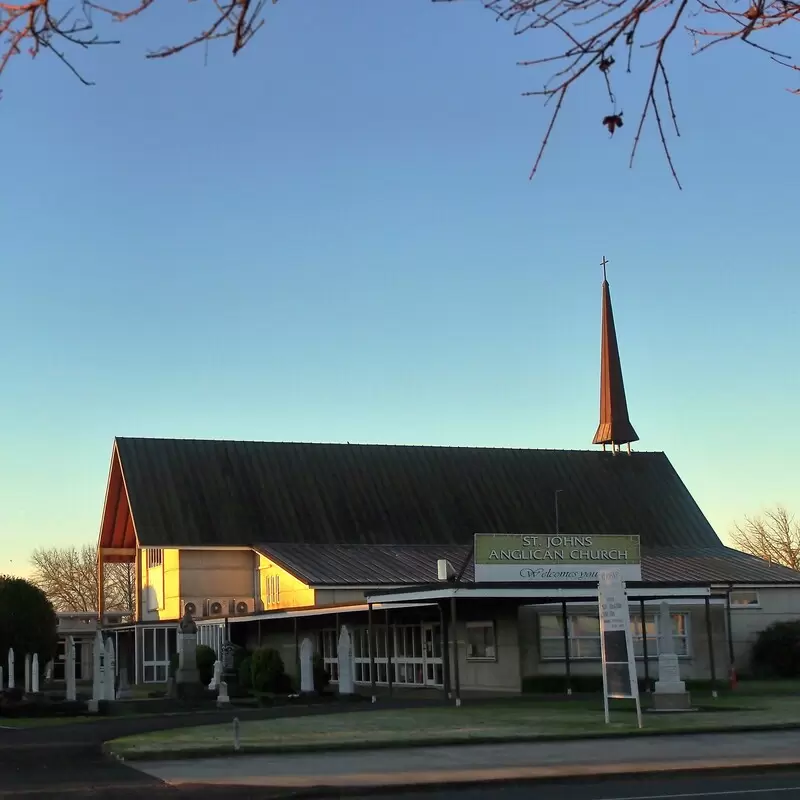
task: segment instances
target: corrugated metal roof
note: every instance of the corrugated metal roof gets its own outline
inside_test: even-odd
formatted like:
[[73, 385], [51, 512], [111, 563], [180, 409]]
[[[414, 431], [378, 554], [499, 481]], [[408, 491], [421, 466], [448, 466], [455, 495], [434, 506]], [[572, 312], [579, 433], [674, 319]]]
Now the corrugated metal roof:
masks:
[[257, 550], [306, 583], [314, 585], [348, 585], [352, 586], [411, 585], [436, 582], [437, 578], [437, 560], [448, 559], [457, 571], [469, 559], [463, 578], [472, 581], [473, 571], [470, 548], [456, 545], [435, 545], [407, 546], [385, 545], [352, 545], [266, 544], [257, 546]]
[[[258, 550], [303, 581], [316, 586], [339, 585], [352, 587], [431, 584], [437, 582], [437, 559], [448, 559], [457, 571], [467, 562], [462, 579], [470, 583], [475, 579], [470, 546], [416, 546], [269, 544], [257, 546]], [[647, 583], [800, 583], [800, 573], [778, 565], [771, 565], [760, 559], [730, 548], [720, 546], [681, 553], [674, 550], [644, 552], [642, 558], [642, 578]]]
[[683, 582], [698, 581], [714, 583], [800, 583], [800, 573], [783, 566], [770, 564], [764, 560], [731, 548], [719, 547], [699, 549], [685, 552], [673, 550], [648, 551], [642, 554], [643, 580], [657, 582]]
[[469, 544], [475, 532], [546, 532], [554, 528], [554, 491], [559, 489], [560, 532], [587, 534], [639, 534], [644, 546], [686, 549], [722, 545], [664, 453], [610, 454], [605, 452], [453, 447], [275, 443], [193, 440], [118, 438], [116, 443], [140, 546], [252, 546], [260, 542], [279, 543], [420, 545]]

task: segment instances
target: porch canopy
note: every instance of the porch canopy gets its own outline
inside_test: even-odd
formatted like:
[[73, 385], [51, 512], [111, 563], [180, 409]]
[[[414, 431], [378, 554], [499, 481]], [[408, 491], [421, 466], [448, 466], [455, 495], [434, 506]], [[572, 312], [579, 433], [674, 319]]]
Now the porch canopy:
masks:
[[[468, 583], [451, 581], [400, 589], [366, 592], [370, 623], [370, 641], [374, 641], [372, 629], [373, 610], [381, 608], [388, 622], [391, 609], [418, 604], [434, 604], [439, 607], [442, 620], [442, 649], [445, 654], [445, 693], [460, 705], [461, 699], [457, 635], [448, 636], [448, 631], [457, 631], [459, 610], [478, 605], [482, 614], [515, 611], [524, 606], [560, 604], [564, 638], [565, 694], [572, 694], [572, 681], [567, 604], [597, 604], [599, 595], [598, 584], [589, 582], [559, 583]], [[681, 583], [674, 582], [648, 583], [629, 583], [627, 587], [629, 603], [638, 604], [644, 621], [646, 606], [665, 601], [684, 604], [702, 604], [705, 608], [705, 623], [712, 693], [716, 694], [717, 680], [711, 610], [711, 605], [725, 605], [728, 612], [726, 636], [732, 660], [733, 645], [731, 641], [729, 591], [703, 582]], [[642, 635], [645, 682], [650, 682], [647, 636]]]

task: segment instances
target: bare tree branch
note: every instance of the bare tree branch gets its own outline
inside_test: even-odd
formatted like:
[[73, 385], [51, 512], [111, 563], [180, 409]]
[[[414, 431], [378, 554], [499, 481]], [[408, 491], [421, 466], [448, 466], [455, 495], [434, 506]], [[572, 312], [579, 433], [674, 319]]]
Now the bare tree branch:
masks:
[[731, 537], [737, 548], [772, 563], [780, 564], [795, 570], [800, 570], [800, 525], [784, 507], [779, 506], [753, 518], [746, 517], [743, 524], [736, 524], [731, 533]]
[[[95, 548], [89, 544], [79, 547], [36, 549], [30, 558], [33, 568], [32, 581], [43, 590], [58, 611], [92, 612], [97, 610], [98, 580]], [[106, 610], [133, 610], [135, 599], [134, 564], [124, 563], [105, 564], [104, 575]]]
[[[499, 20], [512, 23], [515, 35], [545, 30], [562, 41], [552, 54], [521, 63], [526, 66], [555, 69], [541, 89], [526, 93], [557, 101], [531, 173], [536, 173], [569, 90], [596, 69], [602, 73], [602, 90], [608, 97], [610, 108], [600, 121], [612, 137], [623, 125], [623, 112], [618, 109], [613, 77], [623, 62], [631, 73], [636, 52], [649, 61], [649, 85], [633, 142], [630, 162], [632, 166], [648, 115], [652, 114], [669, 168], [680, 189], [680, 183], [672, 158], [662, 112], [668, 108], [676, 137], [680, 135], [666, 64], [666, 46], [679, 28], [691, 33], [696, 54], [715, 45], [737, 39], [764, 52], [783, 67], [799, 70], [790, 57], [755, 41], [756, 37], [800, 18], [800, 3], [796, 0], [748, 0], [749, 5], [739, 5], [739, 0], [478, 0]], [[0, 2], [0, 40], [6, 48], [0, 51], [0, 77], [11, 59], [26, 47], [32, 57], [48, 49], [85, 84], [90, 84], [71, 63], [64, 49], [70, 45], [81, 48], [118, 42], [95, 35], [93, 13], [120, 23], [142, 15], [160, 0], [131, 0], [127, 10], [86, 0], [79, 0], [61, 16], [52, 10], [59, 0], [30, 0], [15, 2]], [[166, 45], [148, 53], [147, 58], [165, 58], [201, 43], [230, 38], [234, 55], [249, 43], [264, 23], [263, 15], [267, 0], [188, 0], [214, 10], [211, 24], [179, 43]], [[654, 41], [638, 44], [639, 26], [644, 17], [660, 30]], [[800, 89], [788, 90], [800, 95]]]

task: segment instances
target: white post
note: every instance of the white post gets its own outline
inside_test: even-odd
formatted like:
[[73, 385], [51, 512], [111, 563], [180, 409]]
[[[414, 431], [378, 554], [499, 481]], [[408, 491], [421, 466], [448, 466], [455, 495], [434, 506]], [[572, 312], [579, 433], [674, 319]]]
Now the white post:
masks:
[[219, 659], [215, 661], [212, 679], [208, 687], [209, 690], [216, 691], [222, 681], [223, 671], [223, 667], [222, 663]]
[[15, 689], [15, 677], [14, 673], [15, 661], [15, 655], [13, 649], [9, 647], [8, 656], [8, 689]]
[[116, 700], [116, 674], [115, 676], [117, 661], [114, 651], [114, 640], [109, 636], [106, 640], [106, 646], [105, 661], [106, 669], [105, 676], [103, 680], [103, 688], [106, 700]]
[[31, 657], [29, 653], [26, 653], [24, 659], [24, 690], [25, 694], [29, 694], [31, 691]]
[[304, 638], [300, 647], [300, 692], [306, 694], [313, 693], [315, 689], [314, 685], [313, 666], [313, 644], [309, 638]]
[[65, 648], [66, 661], [65, 666], [66, 698], [67, 701], [75, 701], [77, 696], [76, 689], [75, 658], [75, 645], [73, 636], [67, 636]]
[[31, 666], [31, 692], [37, 695], [40, 691], [40, 687], [39, 660], [38, 653], [34, 653], [33, 656]]
[[218, 708], [226, 708], [230, 706], [230, 701], [228, 693], [228, 687], [226, 681], [221, 681], [219, 684], [219, 689], [216, 703]]
[[104, 692], [105, 664], [105, 647], [101, 632], [97, 631], [95, 638], [93, 649], [93, 690], [92, 697], [93, 701], [99, 701], [105, 699]]
[[353, 668], [353, 659], [351, 638], [347, 625], [342, 626], [338, 642], [338, 657], [339, 673], [338, 690], [340, 695], [352, 695], [354, 691]]
[[105, 644], [105, 664], [104, 687], [104, 699], [111, 701], [116, 699], [115, 685], [116, 659], [113, 638], [107, 637]]

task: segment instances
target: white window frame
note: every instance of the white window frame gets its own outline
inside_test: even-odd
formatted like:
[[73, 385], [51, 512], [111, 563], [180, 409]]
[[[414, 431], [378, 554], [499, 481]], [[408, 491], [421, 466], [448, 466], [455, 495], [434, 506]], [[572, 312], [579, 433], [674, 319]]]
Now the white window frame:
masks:
[[[142, 683], [165, 683], [169, 676], [169, 667], [171, 655], [169, 647], [168, 625], [145, 627], [141, 629], [142, 640], [141, 644], [142, 662]], [[163, 637], [165, 659], [157, 659], [157, 640], [159, 636]], [[152, 635], [152, 658], [148, 660], [146, 640], [148, 635]], [[153, 678], [148, 680], [146, 676], [148, 667], [153, 669]], [[159, 679], [158, 674], [163, 669], [163, 679]]]
[[[164, 557], [164, 552], [163, 548], [146, 548], [146, 581], [147, 587], [153, 588], [154, 592], [148, 592], [147, 601], [147, 611], [152, 613], [165, 609], [166, 605], [165, 588]], [[152, 582], [153, 571], [157, 571], [155, 577], [160, 578], [161, 592], [156, 592]], [[157, 596], [153, 599], [152, 594]]]
[[280, 606], [280, 574], [269, 574], [266, 579], [266, 606], [269, 607]]
[[[497, 662], [497, 634], [495, 622], [492, 620], [482, 620], [480, 621], [470, 621], [466, 622], [466, 639], [465, 643], [466, 649], [466, 660], [470, 662]], [[470, 632], [476, 630], [490, 630], [493, 643], [491, 647], [491, 655], [486, 655], [480, 656], [471, 654]]]
[[338, 683], [339, 672], [338, 655], [338, 643], [337, 632], [334, 627], [333, 629], [325, 629], [320, 633], [321, 647], [321, 651], [325, 668], [327, 670], [331, 683]]
[[197, 644], [202, 644], [212, 648], [215, 652], [218, 659], [221, 659], [222, 650], [222, 646], [225, 640], [225, 622], [216, 623], [202, 624], [198, 623], [197, 628]]
[[[757, 609], [761, 609], [760, 594], [757, 589], [734, 589], [730, 591], [730, 606], [732, 610]], [[736, 602], [734, 598], [737, 595], [749, 595], [754, 597], [755, 602], [746, 603]]]
[[[670, 612], [671, 619], [682, 618], [683, 633], [673, 634], [674, 650], [680, 659], [691, 659], [691, 615], [686, 612]], [[656, 658], [659, 654], [660, 631], [659, 633], [660, 617], [658, 612], [649, 613], [645, 612], [645, 628], [647, 643], [647, 659]], [[631, 626], [632, 638], [635, 656], [637, 660], [644, 660], [644, 654], [642, 646], [641, 613], [631, 614]], [[679, 632], [682, 626], [678, 624]]]
[[[439, 622], [424, 622], [413, 624], [392, 625], [390, 631], [392, 638], [391, 678], [393, 686], [426, 687], [443, 687], [444, 664], [441, 645], [441, 630]], [[369, 646], [369, 629], [365, 626], [349, 628], [351, 636], [354, 684], [371, 685]], [[321, 649], [324, 665], [330, 676], [331, 683], [337, 683], [339, 676], [338, 649], [338, 632], [332, 628], [320, 632]], [[388, 685], [387, 667], [389, 663], [387, 629], [385, 625], [375, 625], [374, 630], [376, 651], [374, 660], [377, 685]], [[425, 635], [428, 628], [431, 633], [431, 657], [425, 653]]]
[[[570, 661], [600, 661], [600, 645], [599, 624], [597, 636], [576, 636], [573, 631], [577, 625], [576, 620], [582, 618], [598, 619], [597, 615], [590, 613], [567, 613], [568, 623]], [[539, 651], [540, 661], [552, 662], [565, 661], [563, 627], [560, 613], [539, 614], [539, 617], [552, 617], [558, 620], [559, 634], [552, 636], [542, 636], [542, 627], [539, 623]], [[683, 617], [683, 633], [673, 637], [676, 642], [675, 651], [680, 659], [688, 659], [692, 658], [691, 647], [691, 615], [686, 612], [671, 612], [671, 618]], [[657, 612], [645, 614], [647, 638], [647, 659], [657, 658], [659, 650], [659, 634], [658, 629], [660, 618]], [[640, 614], [631, 614], [631, 631], [636, 661], [643, 660], [644, 656], [641, 646], [642, 640]], [[542, 640], [559, 642], [559, 655], [555, 656], [543, 655]], [[598, 655], [581, 655], [581, 641], [593, 642], [591, 649]]]

